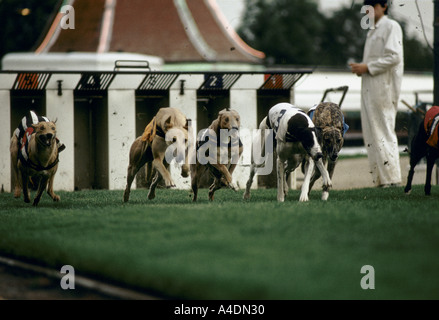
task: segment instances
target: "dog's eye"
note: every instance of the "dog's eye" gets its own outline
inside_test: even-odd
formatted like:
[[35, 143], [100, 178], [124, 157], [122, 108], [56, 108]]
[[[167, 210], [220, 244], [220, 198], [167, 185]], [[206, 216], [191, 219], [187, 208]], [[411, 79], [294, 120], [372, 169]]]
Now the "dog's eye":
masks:
[[229, 118], [227, 116], [225, 119], [225, 122], [229, 122]]
[[173, 139], [174, 144], [177, 140], [177, 138], [175, 136]]
[[56, 130], [55, 127], [50, 128], [53, 130]]
[[40, 130], [45, 130], [45, 126], [43, 124], [40, 128]]

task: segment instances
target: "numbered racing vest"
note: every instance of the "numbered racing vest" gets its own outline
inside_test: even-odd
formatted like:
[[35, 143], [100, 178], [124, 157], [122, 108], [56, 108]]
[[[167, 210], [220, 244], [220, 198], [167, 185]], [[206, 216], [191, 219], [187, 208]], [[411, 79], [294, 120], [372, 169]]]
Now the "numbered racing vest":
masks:
[[439, 131], [438, 133], [439, 127], [439, 106], [432, 106], [427, 112], [424, 119], [424, 128], [427, 134], [428, 138], [429, 139], [425, 142], [430, 146], [439, 149], [438, 143], [439, 141]]

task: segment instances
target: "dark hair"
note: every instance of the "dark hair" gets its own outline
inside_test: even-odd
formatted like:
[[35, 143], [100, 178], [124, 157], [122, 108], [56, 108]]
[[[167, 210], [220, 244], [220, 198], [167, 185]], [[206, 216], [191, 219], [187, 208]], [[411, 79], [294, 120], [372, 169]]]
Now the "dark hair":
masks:
[[377, 4], [380, 4], [383, 8], [386, 4], [387, 6], [387, 7], [384, 13], [386, 16], [388, 13], [389, 8], [388, 1], [386, 0], [364, 0], [364, 5], [368, 5], [373, 6]]

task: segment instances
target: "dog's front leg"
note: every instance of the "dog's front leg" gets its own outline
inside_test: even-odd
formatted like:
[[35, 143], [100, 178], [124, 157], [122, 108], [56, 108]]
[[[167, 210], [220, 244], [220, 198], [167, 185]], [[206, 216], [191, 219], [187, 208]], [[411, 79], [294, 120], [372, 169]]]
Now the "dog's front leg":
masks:
[[406, 187], [405, 185], [404, 191], [406, 194], [410, 194], [411, 192], [412, 186], [412, 182], [414, 174], [414, 166], [410, 166], [409, 173], [408, 172]]
[[185, 161], [183, 165], [181, 167], [181, 176], [184, 178], [189, 177], [190, 173], [189, 155], [189, 148], [186, 148], [185, 153]]
[[221, 172], [225, 180], [227, 186], [235, 191], [237, 191], [237, 188], [232, 181], [232, 177], [229, 171], [225, 165], [221, 164], [211, 164], [212, 166]]
[[426, 175], [426, 179], [424, 188], [424, 192], [427, 196], [431, 195], [431, 185], [432, 171], [435, 163], [434, 158], [431, 154], [427, 154], [427, 162]]
[[316, 163], [316, 165], [322, 176], [323, 182], [323, 187], [327, 190], [332, 187], [332, 182], [327, 170], [324, 165], [322, 159], [320, 158]]
[[250, 175], [248, 180], [246, 184], [246, 188], [243, 197], [244, 200], [249, 200], [250, 198], [250, 193], [251, 185], [252, 185], [256, 170], [255, 165], [252, 163], [250, 167]]
[[310, 160], [305, 164], [305, 174], [304, 181], [302, 186], [301, 193], [299, 200], [301, 202], [305, 202], [309, 201], [309, 195], [308, 197], [311, 177], [313, 173], [315, 165], [314, 161], [312, 159], [308, 159]]
[[281, 160], [280, 157], [277, 157], [277, 186], [278, 190], [277, 199], [280, 202], [284, 202], [284, 198], [285, 196], [284, 192], [285, 180], [285, 165], [284, 161]]
[[136, 172], [137, 174], [136, 166], [130, 163], [128, 168], [127, 171], [127, 182], [123, 198], [124, 202], [127, 202], [129, 199], [131, 188], [132, 183], [135, 177]]
[[155, 158], [153, 161], [153, 166], [158, 172], [164, 180], [167, 188], [175, 187], [175, 185], [172, 179], [170, 174], [163, 164], [163, 159], [161, 158]]
[[[309, 187], [309, 192], [307, 193], [310, 193], [315, 183], [321, 176], [321, 175], [319, 170], [314, 170], [312, 174]], [[310, 161], [309, 157], [306, 161]]]
[[[332, 182], [332, 178], [336, 164], [336, 161], [329, 160], [328, 163], [328, 167], [327, 169], [329, 177], [331, 180]], [[329, 197], [329, 191], [330, 187], [326, 185], [323, 185], [322, 188], [323, 189], [322, 196], [321, 200], [326, 201]]]
[[292, 171], [289, 169], [287, 165], [284, 167], [286, 168], [285, 171], [284, 188], [284, 197], [287, 197], [288, 195], [289, 187], [288, 182], [290, 175]]
[[162, 177], [159, 173], [158, 171], [157, 171], [154, 177], [150, 186], [149, 191], [147, 196], [149, 200], [150, 200], [154, 199], [156, 194], [155, 193], [156, 188], [158, 184], [162, 179]]
[[152, 150], [153, 156], [152, 167], [156, 169], [164, 180], [167, 188], [175, 187], [174, 183], [169, 172], [165, 166], [163, 162], [167, 148], [166, 141], [162, 138], [156, 136], [152, 143]]
[[50, 176], [48, 184], [48, 188], [47, 192], [52, 199], [56, 202], [60, 201], [60, 196], [54, 193], [53, 186], [55, 174], [57, 172], [55, 172]]
[[33, 206], [37, 206], [40, 200], [43, 193], [47, 186], [48, 178], [47, 176], [43, 175], [41, 178], [36, 195], [33, 202]]
[[215, 177], [214, 181], [210, 187], [209, 186], [209, 190], [208, 197], [209, 195], [209, 200], [212, 201], [214, 200], [214, 194], [216, 190], [218, 190], [222, 187], [222, 183], [220, 178]]
[[22, 183], [23, 191], [24, 202], [26, 203], [30, 203], [30, 192], [28, 186], [29, 181], [29, 177], [27, 173], [23, 172], [20, 173]]
[[191, 186], [193, 193], [193, 202], [197, 201], [198, 190], [199, 186], [199, 182], [204, 173], [207, 169], [207, 167], [199, 164], [200, 163], [195, 163], [197, 164], [191, 164], [190, 168], [191, 180]]

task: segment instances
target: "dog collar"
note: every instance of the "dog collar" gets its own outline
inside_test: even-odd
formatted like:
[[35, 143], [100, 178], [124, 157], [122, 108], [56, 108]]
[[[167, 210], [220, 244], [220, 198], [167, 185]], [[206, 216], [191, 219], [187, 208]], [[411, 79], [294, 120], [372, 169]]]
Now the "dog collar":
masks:
[[161, 127], [159, 126], [157, 126], [156, 133], [156, 135], [160, 137], [165, 138], [165, 133]]

